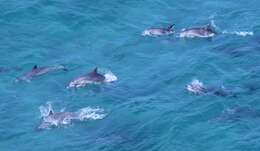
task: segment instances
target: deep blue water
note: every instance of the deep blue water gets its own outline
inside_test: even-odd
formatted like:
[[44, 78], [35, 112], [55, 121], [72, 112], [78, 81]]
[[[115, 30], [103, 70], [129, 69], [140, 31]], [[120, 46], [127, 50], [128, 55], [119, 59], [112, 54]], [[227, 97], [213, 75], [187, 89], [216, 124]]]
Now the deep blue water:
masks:
[[[105, 0], [101, 1], [81, 0], [32, 0], [28, 1], [14, 0], [0, 0], [0, 67], [11, 69], [15, 67], [22, 70], [11, 70], [0, 73], [0, 151], [58, 151], [147, 151], [260, 151], [260, 117], [256, 116], [260, 110], [260, 74], [260, 0], [254, 0], [195, 0], [191, 1], [185, 0]], [[84, 107], [99, 107], [105, 110], [107, 115], [104, 119], [79, 122], [73, 122], [71, 126], [41, 131], [35, 129], [40, 120], [39, 107], [47, 102], [52, 102], [55, 111], [66, 107], [66, 111], [74, 111]], [[119, 78], [115, 83], [91, 86], [79, 89], [65, 89], [69, 82], [74, 78], [89, 71], [96, 66], [113, 72]], [[237, 92], [237, 96], [195, 95], [186, 91], [184, 86], [196, 78], [200, 80], [206, 85], [219, 86], [225, 86]], [[206, 25], [209, 21], [214, 21], [219, 31], [228, 33], [218, 35], [211, 39], [182, 39], [177, 36], [179, 31], [183, 28]], [[42, 66], [61, 64], [67, 67], [70, 71], [64, 72], [60, 71], [33, 78], [30, 82], [15, 82], [16, 78], [29, 71], [35, 64]], [[148, 37], [141, 36], [142, 31], [151, 27], [163, 27], [173, 23], [176, 24], [174, 36]], [[252, 32], [253, 35], [244, 36], [240, 34], [230, 34], [236, 32]], [[248, 108], [248, 111], [229, 112], [235, 108]]]

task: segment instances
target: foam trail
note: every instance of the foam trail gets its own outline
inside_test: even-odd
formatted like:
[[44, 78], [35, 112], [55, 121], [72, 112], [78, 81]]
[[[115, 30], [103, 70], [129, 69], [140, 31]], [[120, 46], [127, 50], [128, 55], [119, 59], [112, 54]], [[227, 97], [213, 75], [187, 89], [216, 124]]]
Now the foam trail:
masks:
[[249, 31], [225, 31], [221, 32], [224, 34], [228, 34], [241, 36], [245, 37], [246, 36], [252, 36], [255, 34], [253, 32]]
[[105, 113], [104, 115], [104, 110], [99, 108], [93, 108], [88, 107], [80, 109], [77, 113], [78, 115], [78, 117], [81, 121], [86, 120], [90, 120], [88, 119], [94, 120], [103, 119], [106, 115]]

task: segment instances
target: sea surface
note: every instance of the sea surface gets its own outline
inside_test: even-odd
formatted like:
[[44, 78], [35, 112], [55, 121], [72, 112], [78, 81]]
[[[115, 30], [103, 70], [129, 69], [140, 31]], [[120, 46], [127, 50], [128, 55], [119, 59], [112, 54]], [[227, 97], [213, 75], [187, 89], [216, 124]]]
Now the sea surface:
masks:
[[[0, 0], [0, 68], [6, 70], [0, 70], [0, 151], [6, 151], [260, 151], [260, 9], [260, 0], [105, 0]], [[67, 126], [38, 131], [36, 127], [41, 122], [41, 113], [39, 108], [49, 102], [55, 111], [76, 111], [82, 108], [101, 108], [104, 112], [104, 118], [73, 122]], [[117, 76], [118, 80], [110, 84], [90, 85], [84, 88], [72, 89], [66, 88], [71, 80], [96, 68], [102, 70], [111, 71]], [[212, 94], [197, 95], [187, 91], [184, 87], [195, 79], [199, 79], [205, 86], [224, 87], [229, 89], [236, 94], [228, 97]], [[212, 21], [219, 34], [215, 37], [203, 39], [195, 38], [180, 38], [178, 35], [183, 28], [203, 26]], [[31, 71], [34, 65], [42, 66], [63, 65], [69, 70], [48, 73], [34, 78], [29, 82], [16, 80], [19, 76]], [[171, 24], [175, 24], [175, 31], [174, 35], [155, 37], [140, 35], [144, 30], [153, 27], [166, 27]]]

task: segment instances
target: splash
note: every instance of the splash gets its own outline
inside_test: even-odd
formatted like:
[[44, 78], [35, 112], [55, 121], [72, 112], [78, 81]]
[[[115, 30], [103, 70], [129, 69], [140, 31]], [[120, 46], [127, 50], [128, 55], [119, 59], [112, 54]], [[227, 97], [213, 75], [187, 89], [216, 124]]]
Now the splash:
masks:
[[69, 125], [74, 121], [78, 121], [97, 120], [103, 119], [106, 115], [104, 112], [104, 110], [100, 108], [94, 108], [88, 107], [82, 108], [75, 112], [66, 112], [68, 111], [55, 112], [53, 111], [51, 103], [47, 103], [47, 105], [45, 106], [41, 106], [39, 107], [41, 115], [41, 122], [37, 127], [38, 130], [55, 128], [58, 127], [63, 127]]
[[103, 119], [106, 115], [105, 113], [104, 115], [104, 110], [100, 108], [95, 108], [85, 107], [87, 108], [83, 108], [78, 111], [77, 114], [78, 119], [82, 121], [87, 120], [96, 120]]
[[105, 83], [106, 81], [107, 83], [117, 81], [118, 78], [110, 71], [106, 72], [104, 75], [105, 79]]
[[191, 92], [195, 94], [201, 94], [205, 93], [206, 89], [203, 83], [196, 79], [195, 79], [193, 80], [192, 81], [192, 82], [186, 86], [186, 89], [190, 92]]
[[51, 111], [53, 111], [51, 102], [47, 102], [46, 105], [47, 106], [40, 106], [39, 108], [41, 115], [41, 117], [47, 117]]

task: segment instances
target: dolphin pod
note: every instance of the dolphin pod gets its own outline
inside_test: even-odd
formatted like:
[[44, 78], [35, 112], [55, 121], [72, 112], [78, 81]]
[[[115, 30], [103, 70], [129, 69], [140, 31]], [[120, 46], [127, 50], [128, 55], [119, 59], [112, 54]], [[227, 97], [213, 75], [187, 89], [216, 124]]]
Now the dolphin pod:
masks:
[[[47, 108], [40, 106], [41, 116], [41, 121], [37, 127], [38, 130], [60, 127], [71, 124], [71, 122], [77, 120], [82, 121], [88, 119], [101, 119], [105, 117], [102, 109], [82, 108], [76, 111], [67, 112], [67, 111], [54, 112], [54, 111], [50, 105]], [[97, 67], [91, 71], [84, 74], [76, 78], [69, 82], [66, 88], [75, 88], [84, 87], [90, 84], [98, 84], [112, 82], [117, 80], [117, 77], [113, 75], [99, 73]], [[186, 90], [197, 95], [210, 94], [221, 96], [233, 96], [233, 92], [222, 87], [218, 88], [205, 86], [203, 83], [198, 80], [193, 80], [192, 82], [186, 85]], [[188, 28], [184, 29], [179, 33], [179, 37], [184, 38], [196, 38], [194, 37], [203, 38], [208, 38], [216, 36], [217, 32], [213, 28], [211, 24], [205, 26]], [[33, 78], [39, 76], [52, 72], [61, 70], [66, 71], [68, 70], [65, 67], [61, 65], [42, 67], [35, 65], [32, 70], [24, 74], [17, 78], [17, 80], [22, 81], [29, 81]], [[155, 28], [150, 28], [143, 31], [142, 34], [144, 36], [165, 36], [170, 35], [174, 33], [174, 24], [172, 24], [167, 27]], [[235, 109], [231, 112], [236, 114], [245, 110], [239, 109]], [[5, 72], [10, 70], [4, 68], [0, 68], [0, 72]], [[254, 112], [249, 110], [248, 112], [254, 116]], [[233, 118], [233, 114], [230, 114], [229, 118]], [[260, 116], [258, 113], [256, 117]], [[247, 113], [247, 110], [244, 111]]]
[[[182, 29], [180, 33], [179, 32], [179, 37], [184, 38], [196, 38], [194, 37], [201, 38], [208, 38], [213, 37], [217, 35], [217, 33], [214, 29], [212, 23], [212, 22], [208, 24], [208, 25], [200, 27], [195, 27]], [[144, 30], [142, 33], [143, 36], [162, 36], [169, 35], [174, 33], [174, 24], [171, 25], [165, 28], [152, 28]]]

